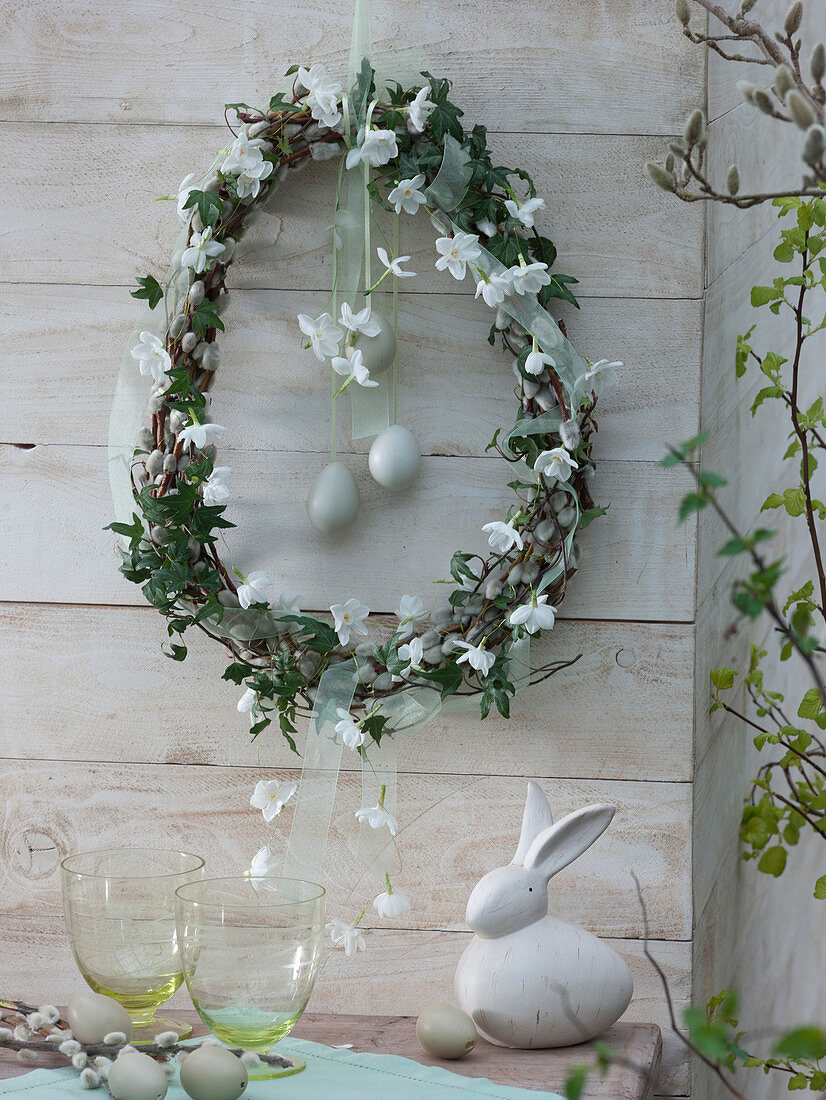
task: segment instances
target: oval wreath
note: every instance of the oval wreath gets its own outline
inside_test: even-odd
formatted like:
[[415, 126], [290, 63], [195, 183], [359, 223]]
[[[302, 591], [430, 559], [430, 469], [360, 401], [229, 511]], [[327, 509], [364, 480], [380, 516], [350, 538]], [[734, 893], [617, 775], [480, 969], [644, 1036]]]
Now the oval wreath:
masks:
[[[373, 71], [365, 64], [349, 100], [320, 67], [289, 69], [295, 80], [291, 96], [276, 94], [264, 110], [232, 103], [241, 125], [230, 150], [223, 150], [205, 183], [182, 187], [177, 205], [186, 227], [165, 286], [147, 275], [133, 294], [154, 308], [166, 298], [162, 336], [145, 331], [131, 354], [154, 380], [150, 402], [151, 424], [143, 429], [132, 459], [135, 522], [109, 525], [126, 539], [121, 570], [167, 619], [173, 659], [187, 656], [181, 636], [194, 625], [225, 646], [233, 657], [223, 677], [247, 688], [238, 709], [251, 712], [253, 737], [277, 714], [282, 732], [293, 747], [296, 713], [311, 712], [323, 673], [338, 662], [354, 659], [358, 675], [353, 708], [359, 712], [346, 731], [357, 748], [387, 732], [381, 701], [413, 686], [436, 688], [442, 695], [478, 695], [483, 719], [494, 707], [507, 718], [515, 685], [509, 656], [513, 642], [551, 627], [580, 553], [573, 536], [605, 508], [594, 508], [587, 483], [595, 471], [591, 451], [597, 395], [614, 381], [614, 363], [586, 363], [573, 392], [563, 386], [559, 365], [508, 311], [508, 301], [565, 299], [576, 305], [570, 276], [550, 273], [556, 249], [534, 226], [534, 214], [544, 206], [527, 171], [495, 165], [482, 125], [465, 134], [447, 81], [422, 73], [428, 83], [406, 89], [395, 83], [377, 99]], [[383, 643], [361, 642], [368, 609], [353, 599], [332, 607], [333, 625], [288, 603], [269, 607], [266, 574], [237, 575], [223, 564], [216, 547], [220, 530], [234, 526], [225, 518], [226, 468], [215, 465], [215, 446], [224, 430], [209, 420], [207, 395], [218, 367], [228, 271], [247, 226], [284, 180], [311, 162], [347, 154], [347, 166], [370, 163], [370, 199], [398, 213], [425, 209], [445, 234], [437, 239], [438, 265], [460, 279], [470, 271], [486, 304], [497, 311], [488, 342], [500, 340], [516, 375], [517, 418], [514, 427], [496, 434], [490, 446], [514, 464], [515, 503], [504, 518], [484, 525], [492, 551], [487, 558], [456, 551], [449, 566], [453, 585], [447, 606], [429, 614], [420, 599], [404, 595], [397, 611], [399, 626]], [[460, 200], [447, 218], [430, 191], [451, 141], [461, 152], [469, 179]], [[301, 324], [320, 360], [339, 354], [328, 342], [334, 321], [327, 313]], [[354, 99], [369, 105], [358, 130], [349, 117]], [[535, 670], [534, 682], [573, 662], [559, 661]], [[387, 275], [401, 272], [398, 258], [386, 257]], [[513, 180], [522, 181], [528, 197], [518, 199]], [[480, 265], [483, 252], [494, 264]]]

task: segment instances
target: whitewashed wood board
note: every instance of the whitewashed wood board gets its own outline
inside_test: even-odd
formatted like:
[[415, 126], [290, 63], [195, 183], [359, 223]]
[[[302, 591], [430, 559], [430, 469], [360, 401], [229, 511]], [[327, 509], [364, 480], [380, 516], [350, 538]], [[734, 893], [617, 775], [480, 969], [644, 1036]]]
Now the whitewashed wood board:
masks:
[[[16, 382], [0, 406], [0, 439], [7, 442], [99, 444], [104, 441], [119, 361], [138, 311], [124, 288], [0, 284], [0, 301], [5, 323], [0, 338], [0, 355]], [[582, 309], [552, 309], [554, 316], [564, 316], [571, 339], [591, 360], [606, 356], [624, 361], [620, 388], [600, 401], [597, 455], [617, 459], [659, 459], [665, 441], [679, 441], [697, 432], [702, 310], [697, 302], [672, 300], [642, 302], [624, 299], [584, 299]], [[399, 417], [414, 431], [425, 453], [481, 455], [495, 430], [515, 417], [511, 358], [487, 343], [490, 311], [465, 295], [405, 295], [400, 295]], [[227, 316], [227, 333], [221, 340], [222, 366], [214, 388], [214, 412], [232, 440], [250, 448], [303, 450], [326, 441], [328, 410], [325, 372], [302, 347], [295, 314], [325, 309], [328, 297], [322, 293], [238, 290]], [[349, 441], [349, 397], [339, 403], [339, 451], [367, 451], [371, 440]], [[436, 411], [451, 405], [461, 394], [462, 416], [446, 419]], [[68, 339], [83, 314], [83, 341]], [[640, 309], [646, 310], [647, 324], [639, 326]]]
[[[0, 777], [3, 828], [0, 884], [6, 912], [57, 913], [60, 907], [59, 860], [69, 852], [134, 843], [135, 836], [147, 847], [179, 847], [207, 854], [211, 874], [239, 872], [270, 832], [248, 802], [260, 769], [189, 765], [88, 764], [46, 761], [3, 761]], [[592, 802], [609, 801], [619, 808], [613, 824], [597, 846], [552, 881], [550, 910], [563, 919], [581, 922], [601, 935], [639, 937], [643, 922], [630, 869], [639, 875], [649, 911], [653, 938], [691, 938], [690, 841], [690, 784], [557, 779], [542, 784], [557, 817]], [[396, 926], [462, 929], [466, 900], [476, 882], [489, 870], [513, 859], [527, 787], [523, 777], [427, 775], [407, 773], [399, 784], [397, 811], [405, 870], [398, 884], [410, 890], [414, 905], [407, 917], [395, 919]], [[356, 855], [358, 836], [354, 812], [361, 804], [361, 775], [347, 772], [340, 777], [325, 868], [331, 911], [358, 914], [373, 885]], [[286, 842], [290, 811], [286, 812], [278, 835], [269, 842], [280, 855]], [[299, 774], [282, 769], [276, 774], [291, 778]], [[364, 922], [371, 927], [377, 920], [368, 912]]]
[[[172, 202], [155, 202], [155, 196], [175, 193], [184, 174], [205, 170], [232, 135], [223, 127], [9, 124], [3, 129], [8, 149], [15, 151], [2, 202], [5, 226], [0, 242], [4, 281], [130, 285], [136, 275], [165, 270], [181, 225]], [[580, 278], [580, 294], [631, 297], [700, 297], [702, 286], [702, 211], [689, 209], [674, 218], [674, 199], [651, 185], [642, 167], [660, 147], [659, 138], [585, 135], [536, 136], [520, 134], [491, 140], [496, 156], [532, 171], [539, 192], [548, 195], [548, 213], [538, 224], [547, 228], [559, 251], [558, 269]], [[272, 200], [273, 214], [263, 216], [243, 243], [230, 280], [233, 286], [329, 290], [331, 283], [331, 229], [334, 205], [336, 165], [327, 161], [286, 182]], [[425, 218], [402, 223], [402, 251], [413, 255], [409, 267], [418, 273], [415, 291], [456, 291], [461, 284], [434, 268], [433, 232]], [[469, 278], [460, 287], [471, 295], [475, 288]]]
[[[211, 121], [226, 101], [264, 102], [279, 87], [288, 64], [323, 61], [331, 73], [344, 78], [350, 42], [353, 4], [329, 5], [310, 0], [302, 4], [300, 20], [288, 6], [253, 0], [146, 3], [87, 9], [65, 0], [52, 3], [6, 4], [7, 46], [0, 84], [3, 118], [24, 121], [107, 121], [175, 123]], [[414, 75], [423, 67], [455, 81], [454, 98], [470, 121], [507, 131], [675, 133], [704, 78], [699, 52], [683, 41], [668, 6], [637, 0], [601, 0], [599, 14], [558, 0], [510, 0], [506, 21], [489, 5], [442, 4], [424, 7], [409, 0], [371, 0], [374, 56], [387, 72]]]
[[[227, 661], [223, 649], [196, 631], [188, 634], [189, 654], [184, 664], [171, 661], [160, 652], [167, 633], [162, 618], [152, 609], [0, 604], [0, 660], [6, 683], [0, 720], [0, 755], [9, 757], [153, 763], [252, 764], [259, 758], [266, 767], [296, 767], [296, 757], [273, 726], [252, 749], [246, 733], [247, 721], [234, 709], [240, 689], [219, 678]], [[691, 779], [691, 747], [685, 731], [691, 727], [693, 634], [691, 625], [558, 621], [553, 634], [531, 645], [536, 666], [552, 658], [582, 656], [578, 663], [520, 694], [512, 703], [509, 722], [493, 714], [482, 723], [477, 710], [436, 719], [420, 736], [402, 738], [399, 761], [401, 770], [457, 774], [478, 771], [527, 776], [684, 780]], [[38, 670], [38, 692], [33, 696], [28, 676], [33, 663]], [[343, 762], [345, 768], [361, 767], [348, 753]], [[198, 702], [185, 706], [165, 703], [188, 698]], [[54, 646], [55, 637], [68, 637], [67, 645]], [[163, 707], [164, 721], [158, 724], [159, 707]]]
[[[393, 612], [403, 592], [420, 592], [425, 600], [436, 600], [432, 581], [448, 576], [449, 557], [456, 548], [472, 552], [488, 550], [481, 525], [503, 513], [512, 500], [502, 459], [425, 457], [417, 486], [395, 497], [386, 493], [368, 476], [365, 455], [349, 460], [363, 496], [360, 520], [333, 544], [313, 529], [306, 518], [305, 499], [312, 481], [328, 459], [326, 455], [227, 451], [220, 454], [233, 469], [234, 502], [227, 516], [240, 524], [227, 541], [239, 569], [269, 568], [277, 589], [286, 584], [320, 609], [354, 594], [376, 612]], [[7, 535], [0, 550], [1, 598], [12, 601], [141, 604], [140, 591], [117, 573], [116, 540], [101, 529], [112, 519], [104, 449], [97, 447], [39, 446], [29, 449], [0, 446], [0, 520]], [[651, 463], [605, 462], [593, 483], [596, 499], [612, 503], [608, 514], [582, 533], [583, 561], [565, 603], [566, 615], [582, 618], [618, 618], [690, 621], [693, 613], [694, 542], [692, 524], [677, 526], [668, 520], [675, 514], [682, 476]]]
[[[368, 932], [368, 950], [349, 960], [339, 951], [334, 952], [319, 978], [309, 1008], [315, 1012], [360, 1012], [373, 1015], [418, 1015], [427, 1005], [442, 1000], [453, 1001], [453, 973], [458, 958], [468, 941], [468, 933], [378, 929]], [[12, 914], [5, 918], [0, 933], [0, 947], [4, 962], [3, 972], [4, 992], [39, 1003], [46, 1001], [64, 1002], [84, 985], [71, 956], [61, 916], [21, 917]], [[683, 1095], [688, 1093], [688, 1063], [684, 1047], [669, 1033], [659, 978], [643, 955], [640, 941], [609, 938], [608, 943], [624, 957], [635, 979], [635, 995], [623, 1019], [627, 1021], [658, 1023], [663, 1031], [663, 1062], [657, 1089], [661, 1095]], [[690, 943], [657, 940], [651, 950], [667, 974], [678, 1012], [690, 1001]], [[183, 988], [169, 1002], [171, 1007], [190, 1008], [190, 1001]]]

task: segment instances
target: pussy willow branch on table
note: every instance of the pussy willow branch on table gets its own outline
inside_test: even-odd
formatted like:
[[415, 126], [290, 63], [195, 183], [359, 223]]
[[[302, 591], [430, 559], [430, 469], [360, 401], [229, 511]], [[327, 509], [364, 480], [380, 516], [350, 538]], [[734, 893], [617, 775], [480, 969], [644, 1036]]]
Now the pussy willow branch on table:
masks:
[[[707, 169], [708, 134], [705, 116], [700, 108], [692, 112], [686, 123], [682, 141], [672, 142], [664, 164], [650, 162], [646, 168], [653, 183], [687, 202], [714, 201], [746, 209], [774, 198], [788, 196], [813, 197], [821, 194], [826, 180], [826, 130], [824, 124], [826, 49], [821, 41], [812, 45], [806, 71], [801, 64], [802, 43], [799, 33], [805, 15], [802, 0], [796, 0], [787, 11], [782, 28], [774, 33], [750, 16], [757, 0], [743, 0], [732, 14], [711, 0], [676, 0], [676, 13], [684, 34], [691, 42], [702, 45], [728, 61], [762, 65], [774, 70], [771, 83], [763, 89], [746, 80], [737, 85], [745, 101], [770, 119], [796, 126], [801, 130], [801, 158], [805, 169], [802, 181], [776, 191], [741, 193], [741, 172], [735, 163], [728, 168], [724, 188], [710, 180]], [[692, 27], [693, 4], [723, 25], [729, 33], [696, 30]]]

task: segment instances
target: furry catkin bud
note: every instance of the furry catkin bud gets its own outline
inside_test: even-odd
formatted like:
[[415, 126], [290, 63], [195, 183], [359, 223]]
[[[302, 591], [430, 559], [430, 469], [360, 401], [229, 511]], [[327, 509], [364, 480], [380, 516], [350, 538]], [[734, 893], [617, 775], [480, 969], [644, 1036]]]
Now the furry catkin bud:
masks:
[[734, 196], [738, 193], [740, 186], [740, 182], [739, 171], [737, 165], [731, 165], [728, 170], [726, 181], [727, 189], [730, 195]]
[[807, 130], [817, 121], [814, 112], [808, 103], [800, 93], [796, 91], [790, 91], [786, 98], [786, 106], [794, 121], [800, 129]]
[[812, 77], [817, 84], [821, 83], [826, 73], [826, 48], [822, 42], [816, 44], [813, 49], [809, 63]]
[[802, 149], [802, 160], [812, 166], [819, 165], [823, 160], [826, 153], [826, 131], [823, 126], [813, 125], [807, 130]]
[[774, 115], [774, 106], [771, 98], [768, 93], [761, 89], [755, 89], [751, 98], [753, 103], [759, 110], [765, 114], [770, 115]]
[[789, 38], [799, 30], [802, 21], [803, 11], [803, 6], [801, 0], [797, 0], [789, 7], [784, 20], [784, 31]]
[[753, 97], [757, 87], [751, 82], [742, 80], [737, 82], [737, 89], [743, 97], [745, 101], [749, 102], [753, 101]]
[[706, 124], [703, 112], [698, 108], [691, 113], [686, 122], [684, 132], [685, 141], [690, 146], [696, 146], [702, 142], [706, 131]]
[[775, 88], [780, 99], [784, 101], [788, 93], [796, 87], [794, 79], [790, 69], [785, 64], [781, 64], [776, 70], [775, 79]]
[[684, 145], [678, 142], [669, 142], [668, 147], [669, 151], [677, 158], [683, 159], [686, 151]]
[[205, 294], [205, 288], [204, 283], [200, 280], [196, 280], [189, 289], [188, 298], [188, 303], [191, 308], [196, 308], [204, 300]]
[[197, 345], [199, 341], [197, 334], [193, 332], [187, 332], [183, 337], [181, 343], [184, 352], [188, 354], [192, 352]]
[[755, 6], [756, 0], [742, 0], [741, 5], [741, 12], [745, 14], [751, 11], [754, 6]]
[[675, 10], [677, 18], [684, 27], [688, 26], [690, 22], [690, 10], [688, 0], [675, 0]]
[[676, 182], [673, 176], [662, 166], [653, 162], [646, 163], [646, 170], [650, 178], [657, 186], [666, 191], [673, 192], [676, 188]]
[[666, 159], [665, 166], [666, 171], [670, 174], [673, 174], [675, 166], [675, 158], [674, 153], [670, 151]]

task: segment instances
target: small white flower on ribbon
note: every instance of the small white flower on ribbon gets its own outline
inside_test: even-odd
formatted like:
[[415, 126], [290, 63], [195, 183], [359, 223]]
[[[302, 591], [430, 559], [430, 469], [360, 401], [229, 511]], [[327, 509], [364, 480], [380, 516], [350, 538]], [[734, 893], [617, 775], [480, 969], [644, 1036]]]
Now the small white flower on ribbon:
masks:
[[355, 816], [360, 823], [367, 822], [372, 829], [380, 829], [386, 826], [394, 837], [398, 831], [398, 824], [395, 818], [388, 812], [384, 806], [378, 804], [371, 807], [363, 807], [355, 811]]
[[473, 645], [462, 639], [456, 639], [455, 646], [465, 651], [457, 659], [457, 664], [467, 663], [476, 671], [483, 675], [487, 675], [495, 661], [495, 655], [484, 647], [483, 643], [477, 646]]
[[381, 331], [381, 326], [371, 315], [371, 310], [368, 306], [355, 314], [348, 302], [344, 302], [341, 306], [340, 315], [340, 322], [350, 333], [361, 333], [368, 337], [376, 337]]
[[368, 388], [379, 386], [379, 382], [370, 378], [369, 370], [363, 362], [363, 354], [361, 349], [347, 348], [348, 356], [344, 357], [338, 356], [332, 358], [331, 363], [333, 370], [338, 374], [345, 377], [345, 385], [354, 380], [358, 385]]
[[553, 449], [541, 452], [537, 457], [534, 464], [534, 472], [546, 478], [564, 482], [568, 480], [573, 469], [578, 469], [578, 464], [564, 446]]
[[397, 652], [399, 659], [406, 662], [412, 670], [417, 671], [421, 669], [423, 657], [423, 644], [420, 637], [414, 637], [409, 642], [399, 647]]
[[401, 623], [410, 623], [425, 618], [427, 614], [427, 610], [421, 597], [404, 594], [401, 598], [399, 606], [396, 610], [395, 614]]
[[191, 235], [189, 245], [184, 251], [181, 257], [181, 268], [191, 268], [197, 273], [203, 272], [208, 265], [208, 261], [215, 259], [225, 251], [225, 245], [212, 239], [213, 229], [209, 225], [200, 233], [195, 232]]
[[402, 270], [400, 265], [410, 260], [412, 256], [408, 255], [400, 256], [394, 259], [390, 258], [387, 252], [383, 247], [379, 246], [376, 250], [379, 259], [392, 275], [398, 278], [416, 277], [416, 272]]
[[547, 272], [548, 264], [541, 262], [534, 262], [524, 266], [516, 265], [512, 267], [505, 273], [510, 282], [515, 293], [521, 295], [536, 295], [543, 286], [550, 284], [551, 279]]
[[420, 206], [426, 204], [427, 198], [421, 190], [426, 178], [424, 174], [419, 173], [414, 177], [400, 180], [399, 184], [388, 194], [388, 201], [394, 205], [396, 214], [400, 214], [403, 211], [412, 215], [416, 214]]
[[538, 376], [543, 372], [547, 366], [554, 366], [554, 360], [536, 348], [527, 355], [524, 365], [524, 370], [531, 375]]
[[508, 553], [515, 545], [519, 550], [523, 549], [523, 539], [511, 522], [494, 521], [483, 525], [482, 530], [488, 533], [488, 541], [491, 548], [498, 554]]
[[548, 599], [547, 594], [539, 595], [532, 593], [530, 601], [516, 608], [510, 613], [508, 621], [513, 626], [524, 625], [529, 634], [533, 634], [540, 630], [550, 629], [554, 626], [556, 614], [556, 608], [546, 603]]
[[465, 278], [467, 262], [475, 260], [481, 255], [478, 236], [461, 232], [457, 232], [454, 236], [437, 238], [435, 246], [440, 255], [435, 265], [438, 271], [447, 269], [455, 279], [460, 280]]
[[211, 423], [191, 424], [182, 429], [178, 434], [177, 439], [184, 446], [191, 445], [200, 450], [209, 444], [216, 443], [221, 440], [226, 429], [220, 425]]
[[608, 362], [605, 358], [596, 362], [584, 376], [589, 389], [597, 396], [612, 389], [616, 388], [619, 384], [617, 373], [617, 368], [624, 366], [621, 361]]
[[262, 570], [256, 570], [246, 576], [243, 583], [238, 586], [237, 593], [238, 599], [242, 608], [246, 609], [255, 603], [266, 603], [268, 599], [266, 591], [273, 583], [268, 573]]
[[379, 916], [386, 918], [395, 918], [410, 910], [411, 904], [408, 895], [402, 891], [390, 888], [375, 898], [373, 902], [373, 906]]
[[312, 350], [318, 360], [322, 362], [326, 359], [337, 354], [343, 335], [342, 330], [334, 323], [330, 314], [325, 311], [317, 317], [313, 318], [306, 314], [297, 315], [299, 326], [302, 332], [310, 338]]
[[426, 83], [418, 92], [407, 108], [408, 116], [408, 129], [415, 133], [420, 133], [424, 131], [430, 114], [435, 110], [436, 104], [428, 99], [431, 89], [430, 85]]
[[257, 691], [248, 687], [237, 703], [237, 710], [241, 713], [251, 713], [257, 704]]
[[338, 636], [341, 645], [347, 645], [352, 634], [367, 635], [368, 631], [364, 624], [364, 620], [369, 614], [369, 608], [362, 604], [358, 600], [351, 598], [343, 604], [331, 605], [330, 610], [334, 618], [334, 628]]
[[269, 823], [278, 815], [291, 799], [297, 789], [297, 785], [293, 782], [282, 782], [277, 779], [267, 780], [258, 780], [250, 801], [250, 806], [261, 810], [265, 821]]
[[383, 166], [398, 155], [398, 149], [395, 131], [372, 128], [366, 131], [362, 128], [358, 133], [356, 145], [348, 151], [346, 159], [346, 168], [351, 169], [365, 160], [373, 167]]
[[235, 139], [227, 156], [222, 163], [221, 171], [227, 174], [239, 175], [242, 171], [256, 168], [263, 160], [263, 150], [269, 144], [265, 139], [257, 138], [250, 138], [243, 130]]
[[205, 505], [210, 506], [221, 504], [229, 498], [231, 492], [225, 482], [231, 471], [230, 467], [218, 466], [214, 468], [203, 487], [203, 500]]
[[132, 348], [130, 354], [138, 361], [140, 373], [144, 375], [150, 374], [155, 382], [161, 385], [167, 381], [165, 375], [172, 365], [171, 358], [160, 338], [148, 331], [142, 331], [139, 335], [139, 344]]
[[331, 940], [334, 946], [343, 945], [346, 957], [351, 957], [358, 951], [364, 951], [366, 947], [364, 935], [355, 925], [338, 918], [333, 918], [326, 926], [331, 935]]
[[342, 117], [338, 106], [343, 88], [330, 78], [322, 64], [318, 63], [311, 66], [309, 70], [303, 67], [298, 68], [298, 81], [308, 92], [306, 103], [310, 108], [312, 117], [326, 127], [333, 128], [338, 124]]
[[236, 180], [237, 193], [239, 198], [251, 197], [256, 198], [259, 193], [262, 181], [270, 176], [273, 170], [272, 162], [263, 160], [253, 167], [245, 168], [237, 175]]
[[501, 304], [512, 289], [510, 280], [505, 276], [494, 273], [488, 274], [480, 271], [480, 278], [477, 282], [475, 295], [477, 299], [481, 295], [485, 303], [490, 307], [494, 308]]
[[345, 708], [337, 707], [336, 712], [339, 719], [334, 728], [336, 733], [342, 738], [342, 743], [351, 750], [357, 749], [365, 743], [365, 734], [360, 725]]
[[504, 204], [509, 214], [527, 228], [533, 228], [534, 224], [534, 214], [539, 211], [545, 208], [545, 202], [541, 197], [531, 198], [520, 204], [513, 200], [506, 200]]
[[279, 866], [280, 859], [272, 853], [269, 845], [264, 845], [256, 854], [252, 859], [250, 868], [247, 875], [253, 880], [259, 879], [273, 874]]

